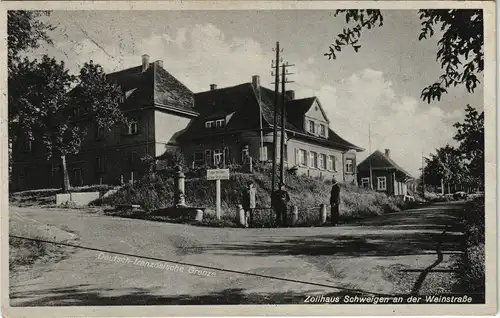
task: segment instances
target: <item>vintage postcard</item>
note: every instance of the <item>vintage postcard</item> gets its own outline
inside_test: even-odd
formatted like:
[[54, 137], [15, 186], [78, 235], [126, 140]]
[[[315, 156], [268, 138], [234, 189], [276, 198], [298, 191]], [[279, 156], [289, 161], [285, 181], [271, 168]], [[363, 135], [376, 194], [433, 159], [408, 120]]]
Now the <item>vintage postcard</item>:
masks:
[[10, 2], [0, 3], [2, 23], [1, 93], [2, 179], [2, 314], [6, 317], [208, 316], [315, 315], [489, 315], [496, 313], [497, 289], [496, 175], [495, 4], [489, 1], [363, 1], [359, 2], [315, 1], [210, 1]]

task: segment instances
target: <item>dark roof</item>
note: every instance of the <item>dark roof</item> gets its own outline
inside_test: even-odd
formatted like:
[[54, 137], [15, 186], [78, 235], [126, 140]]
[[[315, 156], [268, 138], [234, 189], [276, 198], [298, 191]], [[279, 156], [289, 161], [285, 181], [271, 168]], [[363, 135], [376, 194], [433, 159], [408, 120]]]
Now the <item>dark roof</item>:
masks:
[[148, 68], [143, 72], [141, 66], [134, 67], [108, 74], [108, 78], [118, 84], [124, 92], [132, 92], [126, 99], [124, 107], [126, 109], [137, 108], [156, 105], [169, 107], [175, 110], [184, 111], [195, 113], [193, 93], [185, 86], [156, 62], [152, 62]]
[[287, 105], [287, 119], [296, 127], [301, 130], [304, 130], [304, 116], [310, 108], [316, 99], [316, 97], [309, 97], [307, 98], [298, 99], [287, 102], [286, 107]]
[[329, 127], [328, 140], [335, 144], [347, 146], [348, 148], [353, 149], [359, 151], [364, 151], [364, 148], [362, 148], [351, 143], [341, 137], [331, 129]]
[[[262, 86], [257, 91], [251, 83], [245, 83], [239, 85], [207, 91], [195, 94], [195, 109], [200, 114], [185, 131], [181, 138], [185, 139], [202, 138], [208, 137], [214, 134], [227, 133], [232, 131], [255, 130], [260, 128], [259, 99], [262, 113], [262, 128], [269, 128], [274, 126], [274, 103], [275, 95], [274, 91]], [[285, 126], [288, 131], [295, 132], [298, 137], [335, 147], [360, 151], [364, 149], [350, 143], [341, 137], [330, 129], [328, 139], [310, 135], [304, 131], [303, 120], [305, 114], [317, 98], [313, 97], [291, 100], [285, 95], [287, 102], [287, 114]], [[207, 131], [204, 124], [207, 119], [213, 120], [216, 114], [222, 118], [230, 113], [235, 113], [228, 122], [225, 127], [217, 128]], [[281, 128], [281, 108], [277, 110], [277, 126]], [[279, 101], [282, 94], [278, 94]]]
[[205, 121], [208, 119], [212, 120], [218, 117], [223, 118], [229, 114], [234, 113], [230, 120], [226, 123], [226, 127], [214, 129], [211, 132], [222, 132], [232, 130], [236, 130], [253, 129], [259, 126], [259, 111], [257, 105], [257, 100], [253, 89], [250, 84], [242, 84], [236, 86], [198, 93], [194, 95], [195, 105], [195, 109], [200, 115], [195, 119], [184, 133], [182, 138], [202, 136], [206, 136]]
[[407, 176], [408, 177], [412, 177], [406, 170], [401, 167], [392, 159], [380, 151], [376, 150], [369, 156], [364, 160], [357, 166], [358, 170], [362, 170], [366, 171], [370, 169], [370, 165], [372, 169], [394, 169]]

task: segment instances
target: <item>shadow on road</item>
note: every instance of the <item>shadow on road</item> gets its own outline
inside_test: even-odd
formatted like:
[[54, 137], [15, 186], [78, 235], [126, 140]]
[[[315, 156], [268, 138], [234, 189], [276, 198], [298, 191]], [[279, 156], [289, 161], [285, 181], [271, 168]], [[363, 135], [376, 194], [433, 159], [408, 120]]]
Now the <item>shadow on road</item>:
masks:
[[440, 244], [440, 253], [445, 254], [454, 254], [464, 251], [462, 229], [458, 219], [458, 207], [452, 205], [452, 208], [437, 211], [436, 209], [407, 211], [395, 214], [382, 216], [368, 220], [364, 220], [346, 227], [332, 228], [332, 234], [325, 234], [324, 229], [321, 235], [293, 236], [265, 237], [265, 239], [256, 235], [252, 242], [210, 244], [202, 247], [196, 247], [196, 252], [200, 253], [207, 252], [224, 255], [255, 255], [259, 256], [280, 255], [303, 255], [308, 256], [333, 255], [349, 257], [370, 256], [393, 256], [427, 254], [435, 254], [437, 245]]
[[[166, 296], [156, 295], [150, 290], [136, 288], [128, 290], [128, 293], [119, 295], [105, 295], [113, 292], [113, 289], [87, 289], [89, 285], [79, 285], [68, 288], [58, 288], [34, 291], [28, 293], [24, 292], [20, 294], [15, 293], [11, 293], [10, 298], [17, 301], [17, 306], [29, 307], [34, 306], [97, 306], [104, 305], [109, 306], [118, 305], [122, 306], [127, 305], [199, 305], [208, 304], [212, 305], [235, 304], [294, 304], [304, 303], [307, 297], [312, 295], [316, 292], [308, 290], [307, 294], [296, 292], [270, 293], [245, 293], [243, 288], [232, 288], [203, 295], [181, 294], [173, 296]], [[364, 294], [344, 291], [325, 294], [324, 292], [318, 291], [319, 294], [328, 297], [337, 297], [362, 295]], [[28, 299], [35, 296], [36, 300], [23, 301], [20, 297]]]

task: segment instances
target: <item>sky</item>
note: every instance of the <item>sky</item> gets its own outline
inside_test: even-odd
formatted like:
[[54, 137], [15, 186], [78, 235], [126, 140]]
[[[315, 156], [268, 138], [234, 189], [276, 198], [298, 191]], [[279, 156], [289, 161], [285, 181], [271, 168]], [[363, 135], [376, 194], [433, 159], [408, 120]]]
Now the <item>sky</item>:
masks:
[[142, 54], [148, 54], [151, 60], [163, 60], [163, 67], [194, 92], [208, 91], [210, 84], [217, 84], [219, 88], [250, 82], [253, 75], [259, 75], [263, 86], [274, 88], [270, 62], [276, 57], [273, 50], [278, 40], [282, 49], [282, 58], [295, 66], [290, 68], [288, 90], [295, 90], [297, 99], [316, 95], [330, 120], [330, 128], [347, 140], [367, 150], [358, 154], [358, 163], [369, 155], [369, 151], [390, 149], [392, 158], [414, 176], [418, 178], [422, 152], [426, 155], [447, 144], [455, 145], [453, 123], [463, 120], [465, 106], [469, 104], [483, 110], [483, 91], [481, 83], [472, 95], [462, 87], [453, 88], [438, 102], [427, 103], [420, 99], [421, 90], [436, 80], [441, 73], [436, 57], [438, 37], [418, 42], [420, 23], [416, 10], [384, 10], [384, 26], [362, 33], [361, 47], [358, 53], [346, 47], [333, 61], [324, 56], [332, 40], [345, 26], [345, 19], [334, 16], [334, 11], [327, 10], [249, 11], [227, 11], [55, 11], [46, 19], [57, 28], [50, 34], [54, 45], [44, 45], [29, 55], [36, 57], [47, 54], [65, 62], [67, 67], [75, 74], [84, 62], [91, 60], [102, 65], [105, 71], [109, 72], [140, 65]]

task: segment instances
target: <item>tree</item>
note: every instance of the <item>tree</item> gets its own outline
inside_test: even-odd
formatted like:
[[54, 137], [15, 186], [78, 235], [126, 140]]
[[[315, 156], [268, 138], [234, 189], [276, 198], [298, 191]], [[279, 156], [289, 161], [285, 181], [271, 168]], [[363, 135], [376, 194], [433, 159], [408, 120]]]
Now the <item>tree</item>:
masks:
[[[443, 72], [436, 81], [423, 89], [420, 97], [429, 103], [434, 99], [440, 100], [443, 93], [447, 93], [447, 88], [463, 84], [469, 92], [473, 92], [479, 82], [478, 75], [484, 71], [484, 56], [483, 46], [484, 42], [483, 25], [483, 10], [461, 9], [452, 10], [442, 9], [418, 10], [422, 28], [418, 39], [421, 40], [433, 37], [435, 33], [435, 28], [439, 28], [443, 35], [438, 42], [437, 58]], [[380, 10], [337, 10], [334, 16], [344, 15], [347, 23], [353, 22], [354, 26], [344, 28], [342, 33], [338, 34], [330, 45], [329, 50], [325, 55], [330, 59], [336, 59], [336, 52], [340, 52], [344, 46], [351, 46], [357, 53], [361, 46], [359, 42], [362, 31], [383, 26], [383, 15]]]
[[30, 140], [38, 139], [44, 147], [46, 156], [49, 160], [59, 155], [63, 182], [63, 191], [71, 189], [66, 164], [66, 155], [71, 154], [76, 154], [81, 150], [81, 146], [87, 132], [89, 122], [95, 121], [100, 129], [111, 129], [114, 125], [126, 121], [119, 107], [122, 94], [121, 89], [108, 81], [102, 67], [90, 61], [83, 66], [78, 77], [70, 75], [63, 62], [58, 63], [56, 60], [45, 55], [41, 61], [25, 59], [18, 64], [18, 70], [9, 82], [9, 112], [13, 111], [18, 119], [16, 126], [16, 133], [25, 133]]
[[[21, 60], [21, 53], [31, 49], [38, 48], [42, 42], [52, 43], [47, 33], [55, 28], [51, 25], [38, 19], [42, 16], [51, 14], [47, 11], [34, 11], [8, 10], [7, 15], [8, 64], [8, 71], [9, 87], [16, 87], [23, 84], [21, 83], [15, 84], [12, 77], [16, 78], [16, 73], [17, 65]], [[11, 98], [9, 91], [9, 109], [8, 113], [9, 131], [8, 139], [9, 147], [9, 172], [12, 167], [12, 153], [10, 145], [14, 142], [13, 137], [14, 135], [12, 131], [13, 123], [17, 121], [17, 117], [10, 117], [17, 112], [10, 112]]]
[[464, 121], [455, 123], [454, 127], [458, 129], [454, 139], [460, 143], [458, 148], [463, 154], [465, 158], [469, 176], [474, 182], [476, 186], [482, 186], [484, 183], [484, 112], [479, 113], [476, 109], [469, 105], [468, 104], [465, 110], [466, 113]]
[[40, 17], [51, 13], [47, 11], [35, 11], [9, 10], [7, 14], [8, 53], [8, 64], [9, 74], [15, 71], [16, 64], [21, 61], [21, 53], [29, 49], [34, 49], [39, 47], [41, 43], [46, 42], [51, 44], [52, 42], [47, 33], [55, 28], [53, 26], [45, 22], [39, 20]]
[[429, 159], [426, 160], [426, 165], [424, 168], [426, 185], [427, 183], [436, 187], [441, 187], [442, 183], [448, 185], [448, 192], [450, 189], [449, 185], [460, 186], [465, 185], [465, 168], [463, 164], [463, 156], [459, 150], [447, 144], [447, 145], [436, 150], [436, 154], [431, 154]]

